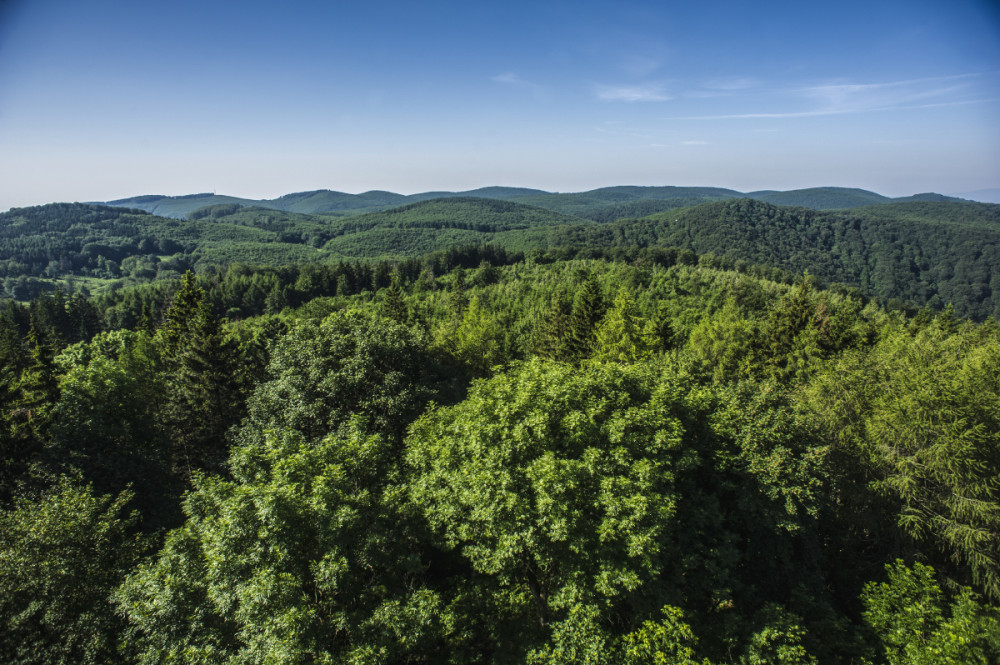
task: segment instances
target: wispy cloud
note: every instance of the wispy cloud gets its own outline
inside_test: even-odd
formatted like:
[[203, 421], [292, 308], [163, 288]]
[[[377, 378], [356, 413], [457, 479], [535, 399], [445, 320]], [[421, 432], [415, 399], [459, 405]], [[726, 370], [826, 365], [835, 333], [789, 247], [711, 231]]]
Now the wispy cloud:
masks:
[[817, 117], [965, 105], [983, 102], [977, 99], [960, 99], [960, 95], [970, 89], [970, 80], [981, 75], [977, 74], [965, 74], [953, 76], [916, 79], [876, 83], [836, 83], [812, 85], [770, 92], [767, 101], [790, 107], [799, 107], [785, 110], [737, 113], [709, 114], [685, 117], [681, 119], [715, 120], [742, 119], [784, 119]]
[[537, 88], [538, 84], [526, 80], [514, 72], [505, 72], [492, 77], [491, 80], [498, 83], [515, 86]]
[[646, 102], [666, 101], [672, 99], [671, 95], [667, 94], [663, 84], [655, 83], [649, 84], [614, 86], [600, 85], [595, 86], [595, 93], [598, 99], [605, 101]]
[[706, 141], [700, 140], [686, 140], [681, 142], [682, 145], [689, 146], [699, 146], [710, 145], [710, 143]]
[[883, 109], [912, 104], [919, 101], [941, 98], [968, 88], [968, 80], [976, 75], [965, 74], [956, 76], [929, 78], [865, 84], [847, 83], [810, 86], [799, 89], [797, 93], [822, 105], [829, 111], [855, 112], [873, 109]]

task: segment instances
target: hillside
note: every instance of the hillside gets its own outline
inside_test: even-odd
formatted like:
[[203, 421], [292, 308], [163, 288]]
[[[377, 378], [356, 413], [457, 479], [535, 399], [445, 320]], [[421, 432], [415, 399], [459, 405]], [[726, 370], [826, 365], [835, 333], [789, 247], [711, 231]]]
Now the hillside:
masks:
[[230, 204], [309, 214], [322, 213], [359, 214], [431, 199], [455, 197], [475, 197], [508, 200], [546, 193], [541, 190], [503, 187], [486, 187], [465, 192], [427, 192], [408, 196], [391, 192], [375, 190], [358, 194], [351, 194], [329, 190], [319, 190], [287, 194], [274, 199], [249, 199], [209, 194], [174, 196], [146, 195], [105, 202], [104, 205], [143, 210], [165, 217], [182, 218], [203, 207]]
[[[293, 214], [268, 211], [262, 215], [232, 203], [206, 209], [205, 217], [195, 220], [177, 220], [129, 209], [81, 204], [54, 204], [0, 213], [0, 273], [7, 296], [24, 300], [67, 280], [90, 289], [101, 289], [119, 280], [142, 281], [176, 277], [188, 269], [237, 261], [265, 265], [278, 265], [319, 259], [324, 255], [316, 246], [325, 242], [324, 225]], [[237, 212], [227, 218], [211, 213], [232, 210]]]
[[381, 212], [365, 214], [334, 222], [334, 238], [323, 247], [332, 256], [349, 258], [406, 257], [444, 249], [454, 245], [495, 243], [511, 249], [545, 246], [543, 238], [551, 228], [591, 224], [587, 220], [509, 201], [475, 198], [456, 197], [424, 201]]
[[[174, 276], [187, 269], [237, 262], [267, 265], [361, 259], [401, 259], [464, 245], [493, 245], [512, 251], [601, 253], [647, 247], [678, 248], [798, 274], [807, 270], [824, 281], [842, 283], [881, 300], [943, 308], [950, 303], [960, 315], [981, 319], [1000, 314], [1000, 205], [928, 200], [888, 203], [830, 211], [778, 206], [752, 199], [731, 199], [678, 207], [681, 199], [628, 199], [650, 195], [641, 188], [612, 188], [593, 195], [586, 203], [593, 206], [617, 198], [619, 202], [591, 220], [513, 201], [458, 196], [420, 201], [377, 212], [347, 216], [301, 214], [229, 202], [194, 210], [182, 221], [120, 208], [63, 204], [13, 210], [0, 216], [0, 271], [6, 295], [22, 300], [69, 279], [92, 290]], [[640, 218], [617, 219], [623, 214], [657, 212]], [[291, 208], [311, 198], [285, 201]]]
[[776, 206], [748, 198], [707, 204], [653, 215], [639, 220], [621, 220], [613, 224], [570, 233], [554, 240], [556, 246], [680, 247], [800, 273], [806, 270], [825, 280], [847, 284], [886, 301], [896, 299], [939, 308], [951, 303], [959, 313], [980, 319], [1000, 313], [1000, 205], [965, 202], [927, 202], [891, 203], [839, 211], [820, 211]]
[[842, 209], [889, 202], [893, 199], [872, 192], [860, 189], [832, 187], [823, 187], [786, 191], [764, 191], [747, 193], [746, 197], [777, 205], [788, 206], [806, 207], [816, 209]]

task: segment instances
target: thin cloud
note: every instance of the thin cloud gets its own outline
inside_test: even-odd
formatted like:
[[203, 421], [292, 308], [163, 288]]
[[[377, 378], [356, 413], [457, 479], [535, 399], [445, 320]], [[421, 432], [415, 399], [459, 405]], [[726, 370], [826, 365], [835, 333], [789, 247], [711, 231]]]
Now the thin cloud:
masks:
[[642, 55], [631, 55], [623, 58], [621, 64], [621, 69], [630, 77], [639, 78], [643, 78], [648, 76], [663, 66], [663, 61], [659, 58]]
[[[953, 83], [969, 79], [971, 75], [908, 80], [870, 84], [856, 84], [852, 83], [811, 86], [799, 89], [798, 94], [822, 104], [830, 111], [842, 110], [848, 112], [870, 109], [882, 109], [905, 105], [918, 101], [945, 97], [961, 91], [967, 88], [967, 83]], [[940, 85], [947, 82], [952, 85]]]
[[643, 85], [619, 86], [610, 86], [600, 85], [596, 86], [595, 91], [597, 98], [603, 101], [648, 102], [666, 101], [673, 98], [666, 93], [662, 84], [645, 84]]
[[507, 85], [522, 87], [536, 88], [540, 87], [539, 85], [524, 79], [514, 72], [505, 72], [491, 78], [492, 81]]
[[756, 113], [709, 115], [678, 117], [673, 119], [682, 120], [721, 120], [744, 119], [786, 119], [831, 116], [875, 112], [879, 112], [963, 106], [975, 104], [995, 102], [999, 99], [980, 99], [974, 100], [908, 105], [850, 109], [837, 109], [810, 111], [792, 112]]
[[964, 105], [983, 101], [954, 98], [969, 89], [967, 80], [979, 76], [978, 74], [959, 75], [868, 84], [846, 83], [812, 85], [776, 93], [775, 96], [783, 97], [788, 105], [802, 106], [802, 100], [809, 101], [808, 108], [783, 111], [743, 113], [711, 114], [681, 118], [704, 120], [805, 118]]

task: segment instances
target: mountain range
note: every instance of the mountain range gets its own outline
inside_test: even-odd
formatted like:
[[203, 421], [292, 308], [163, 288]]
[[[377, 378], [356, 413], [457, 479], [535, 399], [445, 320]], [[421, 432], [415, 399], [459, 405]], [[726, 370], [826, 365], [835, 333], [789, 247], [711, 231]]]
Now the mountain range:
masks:
[[714, 187], [662, 187], [616, 186], [577, 193], [554, 193], [536, 189], [508, 187], [489, 187], [459, 192], [435, 191], [406, 195], [377, 190], [356, 194], [325, 190], [294, 193], [271, 199], [249, 199], [209, 193], [176, 196], [146, 195], [100, 202], [104, 205], [144, 210], [160, 216], [181, 219], [202, 208], [219, 205], [263, 208], [296, 213], [346, 216], [381, 210], [427, 200], [458, 197], [476, 197], [521, 203], [597, 221], [610, 221], [623, 217], [639, 217], [674, 208], [727, 199], [750, 198], [778, 205], [806, 207], [821, 210], [843, 209], [876, 204], [913, 201], [958, 201], [962, 199], [934, 193], [926, 193], [900, 198], [893, 198], [857, 188], [825, 187], [784, 191], [768, 190], [746, 192]]

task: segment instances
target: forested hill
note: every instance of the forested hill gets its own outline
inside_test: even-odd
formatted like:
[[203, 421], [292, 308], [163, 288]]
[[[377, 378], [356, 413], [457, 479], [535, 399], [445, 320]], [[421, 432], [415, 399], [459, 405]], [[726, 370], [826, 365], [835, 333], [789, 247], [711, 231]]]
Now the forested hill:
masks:
[[[185, 270], [235, 263], [262, 265], [376, 259], [397, 260], [460, 245], [496, 245], [508, 250], [539, 254], [601, 256], [609, 252], [658, 247], [691, 250], [731, 267], [739, 263], [769, 266], [795, 274], [807, 271], [827, 282], [843, 283], [885, 303], [926, 305], [939, 310], [952, 303], [958, 314], [979, 319], [1000, 315], [1000, 204], [919, 201], [828, 211], [777, 206], [752, 199], [731, 199], [678, 208], [668, 200], [669, 210], [641, 218], [602, 223], [512, 201], [467, 197], [448, 197], [415, 202], [387, 210], [346, 217], [311, 215], [227, 203], [198, 209], [185, 220], [168, 219], [127, 209], [64, 203], [0, 213], [0, 271], [6, 295], [22, 300], [67, 281], [91, 290], [177, 276]], [[643, 205], [625, 202], [621, 209]]]
[[510, 201], [463, 197], [426, 200], [385, 211], [351, 217], [335, 222], [336, 236], [324, 246], [325, 250], [338, 257], [410, 257], [455, 245], [497, 243], [509, 249], [526, 249], [544, 247], [549, 233], [556, 227], [583, 227], [594, 225], [588, 220]]
[[274, 199], [255, 200], [212, 194], [199, 194], [180, 196], [147, 195], [106, 202], [105, 205], [140, 209], [167, 217], [182, 218], [201, 207], [224, 204], [231, 204], [310, 214], [326, 213], [338, 216], [361, 214], [429, 199], [459, 197], [487, 198], [522, 203], [599, 221], [611, 221], [620, 217], [634, 217], [664, 210], [707, 202], [737, 198], [753, 198], [776, 204], [809, 207], [815, 209], [838, 209], [907, 200], [960, 200], [931, 193], [896, 199], [856, 188], [824, 187], [785, 191], [764, 191], [744, 193], [729, 189], [713, 187], [639, 186], [616, 186], [575, 193], [552, 193], [534, 189], [507, 187], [488, 187], [462, 192], [428, 192], [406, 195], [383, 191], [371, 191], [360, 194], [350, 194], [328, 190], [320, 190], [290, 194]]
[[806, 270], [825, 280], [852, 285], [885, 301], [896, 299], [941, 308], [950, 302], [961, 314], [978, 318], [1000, 315], [1000, 205], [965, 202], [927, 202], [893, 203], [839, 211], [827, 211], [782, 207], [748, 199], [707, 204], [653, 215], [639, 220], [621, 220], [613, 224], [564, 232], [552, 244], [570, 246], [675, 246], [726, 257], [730, 260], [768, 265], [798, 273]]

